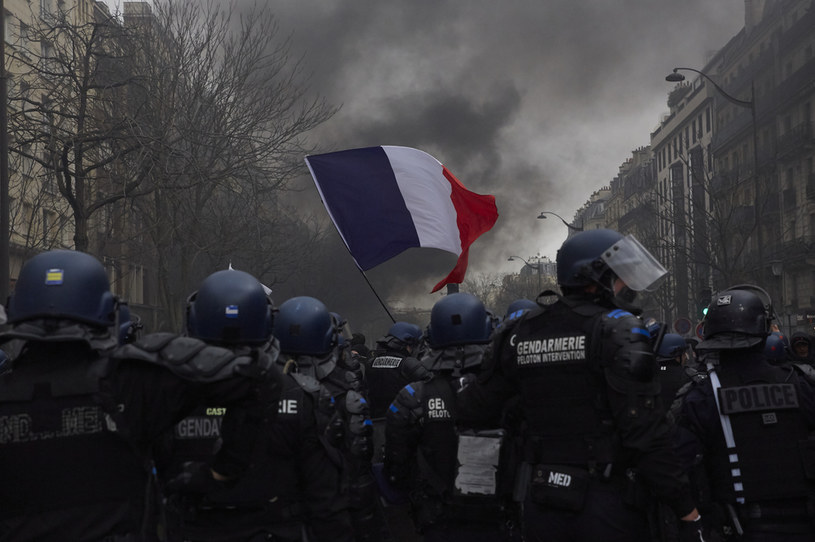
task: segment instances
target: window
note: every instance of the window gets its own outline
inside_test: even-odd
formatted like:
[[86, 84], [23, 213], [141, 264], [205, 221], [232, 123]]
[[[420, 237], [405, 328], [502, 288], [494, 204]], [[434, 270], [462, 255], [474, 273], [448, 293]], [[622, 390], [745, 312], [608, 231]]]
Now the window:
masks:
[[56, 52], [54, 46], [49, 42], [45, 40], [40, 42], [41, 57], [40, 61], [44, 70], [49, 71], [54, 71], [56, 67]]
[[41, 18], [46, 18], [50, 17], [53, 13], [53, 0], [39, 0], [39, 8]]
[[9, 100], [13, 99], [16, 95], [16, 90], [15, 79], [13, 75], [7, 74], [6, 79], [6, 95]]
[[707, 153], [708, 171], [711, 172], [713, 171], [713, 162], [711, 145], [709, 144], [707, 147]]
[[20, 20], [19, 29], [19, 41], [20, 47], [24, 49], [28, 49], [30, 42], [30, 33], [31, 31], [28, 25], [21, 21]]
[[10, 23], [13, 19], [12, 15], [7, 11], [3, 10], [3, 23], [4, 39], [6, 43], [11, 43], [13, 39], [12, 31], [11, 30]]
[[706, 132], [710, 132], [711, 130], [711, 116], [710, 107], [705, 108], [705, 115], [706, 119], [705, 123], [706, 127]]
[[55, 213], [46, 209], [42, 209], [42, 240], [45, 245], [48, 246], [48, 238], [50, 229], [54, 226], [55, 220]]

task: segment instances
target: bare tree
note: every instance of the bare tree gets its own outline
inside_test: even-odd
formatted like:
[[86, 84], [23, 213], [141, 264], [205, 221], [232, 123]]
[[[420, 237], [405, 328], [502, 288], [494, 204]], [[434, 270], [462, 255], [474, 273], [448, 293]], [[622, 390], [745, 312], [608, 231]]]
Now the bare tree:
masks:
[[[287, 277], [322, 232], [309, 217], [282, 204], [280, 196], [293, 178], [306, 172], [302, 157], [312, 151], [305, 134], [336, 112], [319, 98], [308, 98], [308, 80], [302, 73], [300, 60], [289, 56], [289, 41], [281, 36], [269, 6], [262, 5], [240, 18], [231, 7], [212, 0], [207, 4], [169, 1], [156, 4], [153, 11], [127, 13], [123, 22], [110, 16], [81, 21], [78, 13], [58, 9], [52, 14], [33, 14], [10, 64], [20, 85], [9, 124], [18, 174], [28, 167], [29, 174], [14, 177], [21, 192], [18, 223], [39, 221], [32, 208], [49, 205], [59, 218], [50, 222], [73, 232], [73, 248], [97, 253], [117, 266], [123, 261], [137, 262], [156, 275], [155, 295], [166, 316], [160, 327], [178, 329], [184, 298], [206, 274], [232, 263], [272, 283]], [[48, 236], [49, 220], [38, 228], [31, 226], [25, 244], [33, 250], [61, 244], [57, 236]]]
[[[751, 169], [737, 163], [714, 174], [710, 156], [706, 156], [701, 146], [685, 154], [674, 164], [671, 174], [673, 179], [667, 192], [655, 190], [651, 217], [644, 222], [650, 225], [650, 232], [640, 241], [665, 256], [665, 262], [671, 272], [667, 287], [655, 294], [666, 303], [663, 293], [673, 296], [677, 303], [673, 309], [687, 310], [690, 317], [699, 316], [695, 306], [708, 291], [734, 284], [748, 282], [761, 283], [763, 260], [769, 255], [758, 238], [760, 231], [773, 237], [777, 228], [778, 195], [771, 182], [757, 182]], [[690, 182], [684, 182], [686, 172], [690, 177]]]
[[[122, 60], [120, 30], [113, 19], [81, 20], [75, 10], [64, 10], [61, 2], [51, 12], [31, 13], [27, 25], [22, 22], [10, 60], [15, 79], [19, 80], [19, 91], [12, 99], [18, 104], [9, 118], [9, 132], [15, 143], [10, 151], [11, 160], [34, 165], [30, 169], [41, 192], [59, 193], [61, 216], [71, 218], [75, 249], [89, 251], [89, 220], [97, 211], [128, 196], [137, 186], [139, 178], [120, 178], [113, 182], [104, 174], [104, 168], [127, 152], [134, 152], [139, 146], [120, 113], [118, 89], [127, 84], [132, 74], [109, 69]], [[111, 143], [115, 141], [123, 142], [115, 148]]]
[[310, 244], [320, 235], [306, 219], [280, 204], [280, 195], [293, 178], [305, 172], [302, 158], [311, 151], [304, 134], [331, 117], [335, 111], [320, 99], [306, 99], [308, 87], [299, 61], [289, 56], [289, 40], [281, 39], [276, 20], [267, 6], [261, 5], [235, 21], [231, 8], [215, 1], [202, 4], [168, 2], [157, 5], [154, 15], [128, 27], [132, 51], [143, 77], [130, 90], [127, 103], [142, 137], [149, 141], [150, 159], [139, 163], [151, 188], [149, 199], [140, 202], [140, 210], [146, 218], [155, 253], [162, 303], [174, 315], [167, 324], [176, 328], [183, 299], [203, 276], [232, 262], [270, 282], [283, 278], [295, 270], [295, 261], [310, 249]]

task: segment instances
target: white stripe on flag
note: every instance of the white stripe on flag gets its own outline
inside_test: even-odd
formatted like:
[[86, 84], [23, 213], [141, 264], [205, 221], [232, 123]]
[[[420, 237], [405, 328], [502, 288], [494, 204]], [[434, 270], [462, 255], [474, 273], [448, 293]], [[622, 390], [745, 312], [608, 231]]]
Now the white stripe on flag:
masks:
[[396, 146], [382, 146], [392, 167], [399, 188], [407, 208], [410, 213], [422, 247], [433, 247], [459, 255], [462, 251], [457, 219], [457, 212], [451, 200], [452, 189], [448, 180], [444, 177], [442, 164], [432, 156], [422, 151], [412, 148]]

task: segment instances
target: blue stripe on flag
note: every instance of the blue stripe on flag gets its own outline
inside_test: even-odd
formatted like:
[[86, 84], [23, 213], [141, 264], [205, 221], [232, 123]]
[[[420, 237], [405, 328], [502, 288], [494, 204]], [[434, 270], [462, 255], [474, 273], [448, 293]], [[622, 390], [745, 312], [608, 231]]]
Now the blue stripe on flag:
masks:
[[345, 240], [352, 255], [362, 270], [367, 270], [399, 254], [408, 248], [420, 246], [417, 232], [398, 186], [392, 167], [384, 150], [378, 146], [310, 156], [307, 159], [324, 200], [338, 229]]

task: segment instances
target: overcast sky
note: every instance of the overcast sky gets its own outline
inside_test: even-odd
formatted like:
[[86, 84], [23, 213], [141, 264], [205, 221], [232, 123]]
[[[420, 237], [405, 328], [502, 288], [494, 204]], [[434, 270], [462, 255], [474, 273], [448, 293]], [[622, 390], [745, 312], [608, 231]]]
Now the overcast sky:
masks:
[[[279, 18], [281, 34], [291, 34], [293, 53], [304, 55], [305, 71], [311, 74], [311, 88], [342, 109], [311, 136], [326, 151], [377, 145], [403, 145], [424, 149], [445, 164], [471, 191], [495, 195], [500, 216], [495, 227], [472, 246], [469, 272], [517, 272], [519, 262], [506, 262], [509, 255], [531, 256], [538, 253], [553, 258], [567, 231], [558, 220], [536, 220], [540, 210], [554, 211], [569, 220], [592, 192], [608, 184], [634, 149], [649, 144], [649, 136], [667, 110], [667, 94], [673, 85], [663, 79], [675, 65], [702, 68], [712, 52], [720, 48], [743, 27], [745, 0], [265, 0]], [[303, 193], [320, 206], [314, 185], [306, 174]], [[418, 287], [424, 293], [447, 273], [447, 267]], [[254, 4], [255, 0], [239, 0], [237, 11]], [[373, 272], [377, 288], [385, 287]]]
[[269, 0], [284, 32], [292, 32], [294, 53], [303, 53], [312, 88], [343, 109], [313, 135], [327, 151], [374, 145], [404, 145], [424, 149], [442, 162], [471, 190], [495, 195], [500, 216], [495, 228], [472, 245], [470, 271], [515, 271], [519, 263], [506, 261], [509, 255], [531, 256], [538, 253], [553, 258], [567, 231], [558, 220], [536, 220], [539, 210], [553, 211], [570, 220], [593, 191], [607, 185], [633, 149], [649, 144], [649, 136], [667, 110], [666, 99], [672, 85], [663, 79], [675, 65], [702, 68], [708, 57], [743, 28], [745, 0], [320, 0]]
[[471, 269], [513, 269], [518, 264], [506, 262], [508, 251], [525, 257], [539, 253], [553, 258], [567, 231], [557, 220], [536, 220], [539, 210], [555, 211], [569, 220], [594, 190], [607, 185], [634, 148], [649, 144], [649, 135], [667, 110], [666, 99], [672, 85], [663, 79], [675, 65], [702, 68], [710, 53], [720, 48], [743, 27], [745, 0], [395, 0], [268, 0], [279, 19], [282, 32], [292, 31], [294, 52], [305, 54], [306, 69], [312, 74], [312, 88], [343, 109], [314, 135], [329, 150], [375, 145], [402, 145], [420, 148], [440, 159], [470, 190], [496, 195], [500, 218], [495, 228], [472, 247]]

